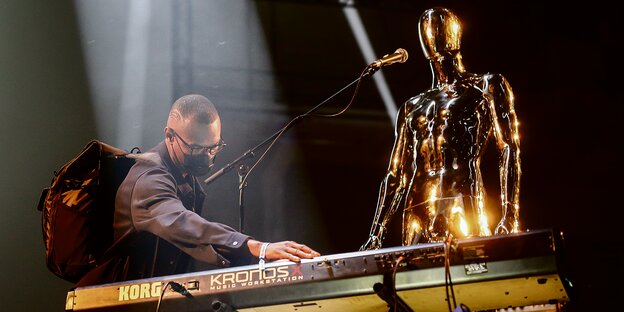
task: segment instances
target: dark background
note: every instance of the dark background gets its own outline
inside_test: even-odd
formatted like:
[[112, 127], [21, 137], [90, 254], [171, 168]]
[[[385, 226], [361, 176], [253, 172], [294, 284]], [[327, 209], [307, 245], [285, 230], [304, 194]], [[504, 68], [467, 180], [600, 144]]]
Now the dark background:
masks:
[[[464, 23], [462, 53], [467, 70], [476, 73], [494, 72], [504, 74], [513, 88], [520, 125], [522, 170], [521, 191], [521, 219], [524, 229], [554, 228], [564, 232], [566, 266], [576, 291], [576, 300], [569, 308], [574, 311], [600, 311], [617, 307], [622, 274], [619, 205], [620, 178], [619, 153], [621, 82], [620, 34], [615, 10], [599, 0], [573, 5], [567, 2], [538, 4], [521, 1], [260, 1], [31, 1], [0, 0], [0, 92], [2, 109], [1, 198], [0, 236], [2, 288], [0, 294], [3, 310], [62, 311], [70, 284], [53, 276], [45, 267], [40, 217], [36, 207], [41, 189], [49, 184], [53, 171], [80, 151], [90, 139], [97, 138], [128, 150], [135, 146], [145, 150], [161, 140], [167, 109], [176, 98], [187, 93], [201, 93], [215, 102], [222, 116], [227, 149], [219, 156], [216, 166], [220, 168], [285, 125], [292, 117], [305, 112], [354, 80], [372, 59], [364, 59], [342, 9], [357, 8], [377, 58], [403, 47], [410, 53], [408, 61], [381, 70], [397, 104], [430, 87], [432, 75], [418, 43], [417, 20], [423, 11], [438, 4], [453, 10]], [[260, 239], [270, 241], [290, 239], [306, 243], [324, 254], [356, 251], [365, 240], [375, 208], [379, 183], [385, 172], [394, 137], [393, 127], [373, 80], [364, 79], [352, 107], [340, 117], [305, 120], [283, 135], [250, 175], [245, 194], [245, 231]], [[237, 175], [232, 171], [206, 187], [210, 205], [203, 210], [206, 218], [239, 226]], [[482, 165], [490, 200], [497, 197], [497, 154], [490, 148]], [[321, 112], [332, 113], [345, 106], [353, 92], [352, 87], [324, 106]], [[151, 12], [147, 23], [137, 25], [137, 12]], [[399, 244], [392, 233], [385, 246]], [[144, 52], [128, 60], [128, 51]], [[137, 109], [128, 114], [121, 102]], [[126, 117], [141, 116], [140, 123]]]

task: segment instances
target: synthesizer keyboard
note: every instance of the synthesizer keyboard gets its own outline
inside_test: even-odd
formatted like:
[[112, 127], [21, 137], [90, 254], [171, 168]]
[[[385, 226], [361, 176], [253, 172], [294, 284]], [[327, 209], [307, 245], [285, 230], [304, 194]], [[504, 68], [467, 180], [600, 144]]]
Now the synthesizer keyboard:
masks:
[[[562, 235], [550, 229], [513, 234], [457, 240], [446, 246], [442, 243], [419, 244], [329, 255], [303, 260], [299, 263], [280, 261], [268, 263], [263, 271], [257, 265], [243, 266], [77, 288], [67, 293], [66, 311], [156, 311], [156, 306], [161, 311], [363, 311], [388, 311], [390, 305], [394, 311], [448, 311], [447, 292], [457, 304], [463, 303], [473, 311], [527, 306], [532, 305], [565, 303], [569, 301], [570, 284], [561, 266]], [[448, 256], [448, 267], [444, 264]]]

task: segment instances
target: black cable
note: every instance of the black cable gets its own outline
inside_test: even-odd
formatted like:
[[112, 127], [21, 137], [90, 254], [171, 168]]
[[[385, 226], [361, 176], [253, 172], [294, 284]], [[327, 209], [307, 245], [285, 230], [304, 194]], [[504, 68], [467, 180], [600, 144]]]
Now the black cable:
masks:
[[351, 83], [335, 93], [328, 98], [324, 101], [317, 105], [316, 108], [320, 107], [322, 105], [349, 87], [354, 83], [357, 82], [354, 92], [348, 104], [342, 110], [337, 113], [325, 115], [323, 114], [314, 114], [309, 112], [299, 115], [294, 118], [285, 126], [281, 129], [273, 140], [270, 144], [261, 155], [254, 163], [247, 172], [242, 180], [241, 179], [240, 187], [243, 187], [245, 184], [248, 176], [264, 157], [286, 130], [290, 128], [293, 123], [302, 119], [309, 116], [322, 117], [334, 117], [338, 116], [342, 114], [350, 107], [354, 100], [358, 92], [360, 84], [362, 79], [365, 75], [374, 73], [375, 69], [374, 69], [369, 66], [367, 66], [356, 80]]
[[452, 306], [455, 307], [457, 306], [451, 277], [450, 266], [450, 254], [452, 237], [451, 234], [448, 234], [444, 242], [444, 256], [445, 278], [445, 289], [448, 308], [450, 312], [454, 311], [451, 305], [451, 298], [452, 300]]
[[[396, 291], [396, 274], [401, 262], [406, 259], [404, 256], [400, 256], [396, 261], [393, 270], [393, 276], [392, 280], [393, 282], [392, 289], [394, 290], [393, 292], [393, 296], [398, 297], [398, 295]], [[392, 311], [395, 312], [397, 311], [397, 304], [398, 300], [395, 299], [394, 302], [394, 307]]]
[[173, 281], [170, 281], [165, 284], [166, 285], [162, 288], [161, 292], [157, 305], [156, 312], [158, 312], [160, 310], [160, 306], [164, 295], [167, 288], [167, 287], [173, 283]]
[[[452, 281], [450, 267], [451, 269], [450, 259], [451, 261], [451, 251], [453, 248], [453, 239], [451, 234], [447, 234], [447, 236], [444, 242], [445, 254], [444, 253], [445, 279], [445, 283], [446, 299], [449, 310], [449, 312], [459, 312], [457, 311], [466, 312], [471, 312], [468, 306], [467, 307], [464, 303], [460, 303], [459, 306], [457, 304]], [[452, 306], [451, 308], [451, 299], [452, 301]]]
[[192, 298], [193, 297], [185, 287], [181, 284], [175, 281], [168, 281], [162, 289], [161, 292], [158, 302], [157, 306], [156, 311], [157, 312], [159, 311], [162, 300], [166, 291], [167, 287], [171, 286], [171, 289], [183, 295], [188, 298]]
[[[349, 102], [346, 107], [339, 112], [334, 114], [330, 114], [326, 115], [322, 114], [302, 114], [306, 116], [327, 117], [335, 117], [340, 115], [344, 113], [352, 104], [358, 92], [362, 79], [365, 75], [370, 74], [372, 69], [370, 67], [366, 67], [362, 72], [357, 80], [358, 82], [356, 86], [353, 94]], [[349, 86], [346, 86], [346, 87], [337, 92], [329, 98], [332, 98], [341, 92], [346, 88]]]

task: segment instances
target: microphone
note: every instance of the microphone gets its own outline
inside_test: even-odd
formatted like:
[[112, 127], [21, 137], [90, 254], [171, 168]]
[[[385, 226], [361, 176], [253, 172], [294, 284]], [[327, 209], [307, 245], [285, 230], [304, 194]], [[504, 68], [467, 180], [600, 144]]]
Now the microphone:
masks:
[[384, 66], [390, 65], [397, 62], [402, 63], [404, 63], [408, 58], [408, 54], [406, 50], [402, 48], [398, 48], [394, 53], [387, 55], [386, 55], [379, 59], [368, 65], [368, 67], [373, 68], [380, 68]]
[[211, 183], [214, 180], [225, 172], [226, 167], [220, 169], [210, 176], [204, 180], [204, 183], [207, 184]]

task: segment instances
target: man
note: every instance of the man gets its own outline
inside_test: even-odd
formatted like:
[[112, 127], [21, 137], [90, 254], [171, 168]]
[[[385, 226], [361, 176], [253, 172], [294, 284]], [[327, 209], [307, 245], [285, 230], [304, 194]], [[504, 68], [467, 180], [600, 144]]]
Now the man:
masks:
[[221, 122], [215, 107], [206, 97], [199, 95], [186, 95], [175, 101], [170, 111], [164, 132], [165, 140], [146, 153], [139, 154], [136, 164], [132, 167], [117, 191], [114, 222], [114, 245], [108, 254], [109, 259], [85, 276], [76, 286], [81, 286], [183, 273], [187, 271], [190, 257], [220, 267], [251, 264], [260, 258], [267, 261], [284, 259], [297, 262], [304, 258], [312, 258], [320, 254], [303, 244], [290, 241], [263, 243], [233, 229], [226, 225], [205, 220], [200, 215], [204, 199], [204, 193], [197, 177], [208, 173], [216, 155], [225, 146], [221, 136]]
[[519, 218], [520, 155], [517, 117], [515, 113], [513, 92], [506, 79], [500, 74], [473, 74], [466, 71], [460, 54], [461, 26], [459, 19], [448, 9], [437, 7], [423, 12], [419, 22], [419, 31], [421, 44], [425, 57], [429, 60], [433, 75], [432, 87], [407, 101], [400, 109], [397, 119], [396, 137], [387, 174], [381, 185], [378, 203], [368, 241], [362, 246], [362, 250], [380, 248], [390, 220], [399, 209], [403, 212], [402, 243], [408, 245], [426, 242], [440, 242], [448, 237], [491, 236], [485, 204], [485, 191], [480, 166], [480, 159], [488, 141], [492, 135], [500, 154], [499, 167], [501, 218], [494, 231], [495, 235], [513, 233], [520, 231]]

